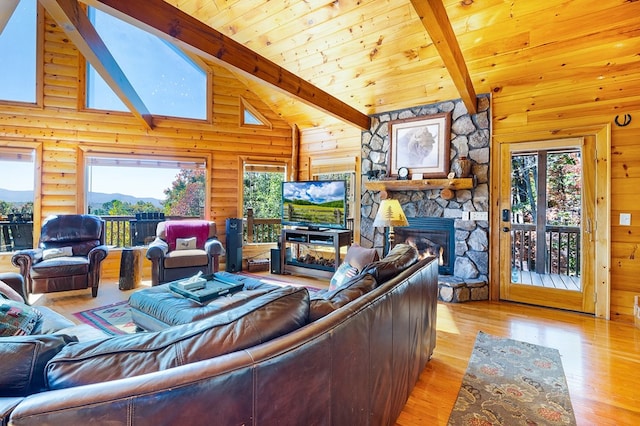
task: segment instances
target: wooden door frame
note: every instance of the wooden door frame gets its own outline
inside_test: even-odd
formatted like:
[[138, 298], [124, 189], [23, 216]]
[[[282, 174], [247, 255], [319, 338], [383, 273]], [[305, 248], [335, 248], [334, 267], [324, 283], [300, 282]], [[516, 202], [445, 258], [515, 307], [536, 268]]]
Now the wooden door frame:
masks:
[[611, 129], [610, 123], [557, 130], [539, 131], [528, 133], [508, 133], [501, 135], [493, 135], [492, 139], [491, 160], [491, 180], [490, 203], [490, 224], [494, 232], [490, 232], [490, 252], [498, 254], [490, 256], [490, 300], [500, 300], [500, 230], [501, 223], [500, 213], [501, 151], [501, 145], [507, 143], [514, 143], [571, 137], [594, 137], [596, 148], [595, 209], [594, 213], [595, 219], [594, 231], [595, 247], [595, 269], [594, 273], [595, 311], [595, 317], [610, 319], [610, 215], [611, 167], [610, 163]]

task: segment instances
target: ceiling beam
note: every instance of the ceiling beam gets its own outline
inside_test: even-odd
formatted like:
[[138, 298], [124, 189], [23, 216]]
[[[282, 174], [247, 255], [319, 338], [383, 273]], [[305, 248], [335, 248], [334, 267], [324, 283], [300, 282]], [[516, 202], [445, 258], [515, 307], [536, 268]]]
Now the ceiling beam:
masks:
[[84, 2], [166, 39], [196, 53], [204, 58], [229, 65], [251, 78], [263, 82], [335, 117], [363, 129], [370, 129], [370, 118], [354, 108], [260, 55], [166, 2], [162, 0], [128, 1], [116, 0], [81, 0]]
[[146, 127], [151, 130], [154, 126], [152, 116], [143, 102], [115, 60], [91, 23], [83, 9], [76, 0], [39, 0], [49, 13], [86, 59], [95, 69], [119, 98], [135, 116], [142, 120]]
[[465, 106], [470, 114], [475, 114], [477, 111], [477, 97], [465, 61], [443, 4], [441, 0], [410, 0], [414, 8], [418, 14], [421, 21], [428, 33], [445, 65], [458, 91]]
[[19, 0], [5, 0], [0, 2], [0, 33], [1, 35], [8, 22], [18, 5]]

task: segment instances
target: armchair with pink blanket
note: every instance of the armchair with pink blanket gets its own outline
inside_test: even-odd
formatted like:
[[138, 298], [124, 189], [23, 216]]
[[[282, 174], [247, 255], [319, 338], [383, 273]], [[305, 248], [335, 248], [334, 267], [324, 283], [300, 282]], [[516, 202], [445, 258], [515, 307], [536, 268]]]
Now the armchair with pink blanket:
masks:
[[217, 231], [215, 222], [203, 220], [189, 220], [171, 220], [158, 223], [156, 231], [156, 238], [149, 246], [146, 256], [152, 263], [152, 286], [192, 276], [200, 272], [204, 274], [217, 272], [219, 268], [219, 257], [226, 252], [217, 237]]

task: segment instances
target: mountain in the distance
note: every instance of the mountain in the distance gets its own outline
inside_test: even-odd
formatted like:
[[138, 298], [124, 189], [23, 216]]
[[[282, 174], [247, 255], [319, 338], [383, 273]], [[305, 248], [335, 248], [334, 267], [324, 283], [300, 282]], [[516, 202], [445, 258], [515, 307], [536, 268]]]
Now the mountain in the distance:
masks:
[[[129, 195], [117, 193], [108, 194], [104, 193], [92, 193], [89, 201], [92, 206], [100, 205], [113, 200], [118, 200], [123, 202], [127, 202], [131, 204], [136, 204], [139, 200], [146, 203], [148, 202], [157, 207], [161, 207], [161, 200], [150, 197], [141, 198]], [[16, 191], [0, 188], [0, 200], [9, 202], [20, 203], [28, 202], [33, 200], [33, 191]]]

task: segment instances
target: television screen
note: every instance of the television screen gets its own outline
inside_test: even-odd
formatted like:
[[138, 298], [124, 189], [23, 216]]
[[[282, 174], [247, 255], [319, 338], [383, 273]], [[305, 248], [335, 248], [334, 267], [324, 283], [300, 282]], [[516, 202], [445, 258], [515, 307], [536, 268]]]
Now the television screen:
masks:
[[282, 182], [282, 225], [305, 226], [311, 229], [330, 228], [346, 229], [346, 182], [341, 180], [332, 180], [330, 181], [310, 181]]

